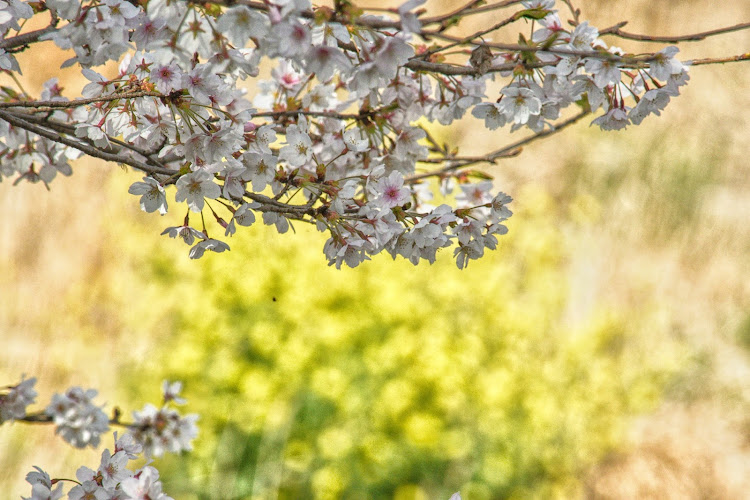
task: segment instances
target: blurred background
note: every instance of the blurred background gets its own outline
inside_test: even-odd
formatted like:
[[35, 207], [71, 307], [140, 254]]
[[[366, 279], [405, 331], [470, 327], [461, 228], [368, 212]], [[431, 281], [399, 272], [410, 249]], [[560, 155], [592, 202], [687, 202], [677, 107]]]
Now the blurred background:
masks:
[[[193, 453], [156, 459], [167, 493], [177, 499], [445, 499], [459, 489], [466, 500], [517, 498], [677, 499], [750, 498], [750, 144], [750, 64], [693, 67], [689, 84], [663, 113], [623, 132], [602, 132], [585, 121], [489, 169], [499, 188], [514, 196], [508, 234], [496, 250], [459, 272], [449, 252], [440, 253], [436, 264], [415, 266], [383, 255], [353, 270], [328, 268], [322, 250], [325, 236], [297, 223], [295, 234], [280, 235], [258, 224], [235, 235], [231, 252], [189, 261], [186, 245], [158, 235], [165, 227], [181, 224], [182, 210], [161, 217], [143, 213], [126, 188], [141, 176], [100, 161], [79, 160], [71, 178], [57, 178], [50, 186], [0, 183], [0, 382], [17, 383], [22, 373], [37, 377], [40, 404], [72, 384], [99, 389], [98, 403], [118, 406], [127, 414], [159, 399], [162, 379], [185, 381], [186, 411], [200, 413], [200, 433]], [[750, 20], [748, 2], [674, 1], [579, 1], [583, 19], [602, 29], [627, 19], [629, 32], [666, 35], [698, 32]], [[9, 498], [30, 494], [24, 476], [36, 464], [55, 477], [73, 477], [79, 465], [96, 466], [102, 450], [74, 450], [54, 436], [54, 428], [17, 424], [0, 426], [0, 491]], [[36, 96], [43, 81], [58, 75], [69, 96], [77, 96], [85, 82], [74, 70], [56, 71], [66, 55], [31, 50], [22, 63], [27, 90]], [[486, 153], [521, 136], [487, 131], [471, 116], [452, 128], [435, 127], [435, 134], [469, 154]], [[750, 47], [749, 31], [681, 45], [681, 59], [738, 55]], [[627, 43], [608, 37], [607, 43], [640, 52], [660, 49], [660, 45]], [[466, 33], [492, 21], [476, 15], [461, 24]], [[429, 1], [430, 12], [446, 12], [456, 5]], [[515, 41], [517, 28], [496, 37], [494, 41]]]

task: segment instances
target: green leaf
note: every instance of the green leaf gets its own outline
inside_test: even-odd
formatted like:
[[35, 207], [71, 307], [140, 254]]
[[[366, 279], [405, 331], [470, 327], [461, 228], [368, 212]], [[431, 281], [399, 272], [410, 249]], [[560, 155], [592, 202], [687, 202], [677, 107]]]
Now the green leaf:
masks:
[[550, 12], [549, 10], [540, 8], [535, 8], [531, 9], [527, 9], [519, 12], [514, 15], [516, 21], [523, 18], [535, 20], [540, 20], [545, 18]]

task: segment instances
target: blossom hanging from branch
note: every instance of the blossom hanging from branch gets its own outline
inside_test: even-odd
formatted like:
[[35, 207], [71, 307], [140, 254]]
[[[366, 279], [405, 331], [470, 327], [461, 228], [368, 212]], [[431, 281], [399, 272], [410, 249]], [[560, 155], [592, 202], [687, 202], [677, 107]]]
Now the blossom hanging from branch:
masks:
[[[428, 16], [424, 0], [411, 0], [394, 9], [361, 9], [349, 0], [336, 0], [333, 7], [311, 5], [308, 0], [247, 0], [192, 2], [173, 0], [51, 0], [36, 2], [0, 1], [0, 70], [12, 77], [22, 70], [14, 55], [48, 39], [72, 55], [62, 66], [78, 66], [89, 81], [75, 100], [63, 96], [55, 78], [46, 83], [38, 99], [13, 86], [0, 87], [0, 177], [49, 184], [58, 174], [71, 175], [71, 161], [84, 154], [131, 167], [146, 176], [129, 187], [144, 211], [166, 213], [171, 198], [186, 211], [184, 225], [163, 231], [191, 245], [190, 258], [230, 249], [223, 239], [258, 219], [284, 233], [295, 221], [310, 223], [330, 235], [323, 248], [330, 264], [355, 266], [383, 250], [416, 263], [435, 260], [438, 249], [451, 246], [460, 269], [497, 245], [497, 236], [505, 234], [511, 198], [468, 167], [517, 155], [523, 145], [560, 131], [595, 112], [592, 123], [608, 131], [639, 124], [651, 114], [659, 115], [689, 80], [688, 66], [749, 59], [749, 54], [725, 59], [679, 62], [674, 45], [652, 53], [631, 54], [606, 44], [604, 36], [675, 44], [748, 28], [750, 23], [679, 37], [652, 37], [623, 32], [624, 23], [600, 31], [585, 21], [570, 0], [507, 0], [491, 3], [473, 0], [448, 13]], [[447, 125], [469, 114], [489, 129], [528, 130], [525, 138], [482, 156], [463, 156], [432, 138], [422, 119]], [[460, 20], [477, 14], [488, 18], [487, 28], [465, 37], [456, 33]], [[453, 205], [430, 205], [438, 185], [444, 194], [456, 180], [462, 188]], [[25, 32], [24, 20], [49, 15], [48, 27]], [[273, 61], [272, 80], [257, 81], [259, 63], [265, 59]], [[94, 69], [110, 61], [119, 61], [119, 74], [110, 79]], [[509, 27], [518, 27], [514, 44], [486, 40], [506, 36]], [[566, 119], [561, 117], [568, 107], [579, 111]], [[257, 93], [251, 98], [244, 89], [250, 85]], [[488, 81], [499, 85], [489, 92]]]
[[32, 485], [32, 496], [27, 500], [58, 499], [63, 496], [63, 481], [75, 483], [68, 493], [68, 499], [139, 499], [168, 500], [172, 497], [163, 494], [158, 470], [148, 464], [134, 471], [127, 468], [129, 461], [137, 459], [142, 453], [146, 458], [159, 457], [166, 452], [177, 453], [192, 450], [192, 441], [197, 435], [197, 414], [182, 416], [171, 404], [183, 405], [187, 401], [180, 396], [182, 383], [164, 381], [162, 388], [162, 404], [160, 409], [148, 403], [140, 412], [133, 411], [134, 422], [122, 422], [120, 408], [115, 408], [111, 419], [93, 401], [97, 394], [95, 389], [84, 390], [79, 387], [71, 387], [62, 394], [55, 394], [44, 411], [29, 413], [26, 408], [34, 403], [38, 394], [35, 389], [36, 378], [23, 379], [19, 383], [0, 388], [0, 424], [17, 422], [39, 424], [56, 424], [55, 432], [74, 447], [98, 447], [102, 434], [109, 431], [111, 425], [127, 429], [120, 437], [114, 432], [115, 451], [103, 450], [99, 467], [95, 470], [82, 466], [76, 472], [77, 481], [70, 479], [53, 479], [41, 467], [27, 474], [26, 481]]

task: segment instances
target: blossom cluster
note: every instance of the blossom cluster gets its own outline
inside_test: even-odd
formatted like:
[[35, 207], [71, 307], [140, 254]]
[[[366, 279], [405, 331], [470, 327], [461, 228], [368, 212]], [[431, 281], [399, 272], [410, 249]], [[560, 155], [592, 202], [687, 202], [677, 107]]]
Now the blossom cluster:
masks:
[[[85, 390], [79, 387], [71, 387], [62, 394], [55, 394], [44, 412], [32, 414], [27, 412], [27, 407], [35, 402], [37, 394], [34, 388], [37, 379], [31, 378], [9, 387], [0, 394], [0, 424], [6, 421], [50, 422], [56, 424], [56, 433], [61, 435], [65, 441], [76, 447], [99, 446], [101, 434], [110, 430], [110, 424], [126, 427], [127, 431], [120, 438], [115, 432], [115, 448], [112, 454], [108, 449], [103, 452], [99, 468], [95, 471], [86, 467], [79, 468], [77, 472], [78, 485], [69, 490], [68, 498], [75, 499], [89, 498], [104, 499], [169, 499], [161, 491], [158, 470], [147, 465], [134, 472], [126, 468], [128, 462], [143, 454], [148, 458], [161, 456], [165, 451], [176, 453], [192, 450], [192, 441], [197, 435], [197, 414], [182, 416], [170, 404], [184, 404], [185, 400], [179, 396], [182, 386], [180, 382], [164, 382], [162, 388], [163, 406], [159, 409], [149, 403], [140, 411], [133, 411], [134, 422], [130, 423], [120, 422], [118, 410], [110, 421], [102, 410], [92, 402], [98, 391], [91, 389]], [[62, 483], [57, 480], [51, 480], [49, 475], [37, 467], [37, 471], [27, 474], [27, 480], [32, 486], [31, 500], [62, 498]]]
[[[0, 88], [0, 176], [47, 183], [72, 171], [70, 161], [84, 154], [128, 165], [146, 174], [129, 188], [146, 212], [168, 213], [170, 199], [186, 205], [185, 224], [163, 231], [190, 244], [190, 258], [230, 249], [226, 241], [210, 236], [204, 214], [209, 213], [226, 238], [260, 218], [283, 234], [298, 220], [330, 234], [323, 250], [330, 264], [354, 266], [383, 251], [416, 263], [435, 260], [438, 249], [452, 246], [459, 269], [497, 245], [497, 236], [505, 233], [511, 198], [484, 180], [474, 183], [463, 167], [471, 163], [431, 138], [423, 120], [448, 125], [470, 113], [492, 130], [505, 126], [539, 133], [554, 129], [564, 107], [576, 103], [586, 112], [603, 110], [593, 123], [606, 130], [621, 129], [660, 112], [688, 79], [687, 68], [675, 59], [675, 46], [653, 54], [634, 56], [604, 44], [597, 30], [584, 21], [566, 29], [553, 0], [504, 1], [504, 8], [520, 7], [507, 21], [532, 25], [520, 45], [489, 44], [470, 37], [443, 45], [419, 43], [431, 35], [418, 9], [425, 0], [410, 0], [394, 11], [398, 18], [366, 14], [349, 2], [338, 2], [336, 9], [312, 6], [308, 0], [271, 0], [255, 3], [100, 0], [50, 0], [43, 4], [13, 0], [0, 2], [0, 68], [8, 72], [21, 71], [13, 52], [29, 45], [18, 23], [48, 9], [55, 22], [32, 41], [50, 40], [73, 55], [63, 66], [78, 65], [88, 81], [77, 100], [67, 99], [55, 78], [46, 83], [40, 101], [9, 87]], [[455, 45], [473, 48], [470, 59], [454, 62], [444, 54]], [[93, 69], [111, 61], [119, 61], [119, 74], [109, 78]], [[256, 80], [263, 59], [275, 62], [271, 80]], [[507, 79], [498, 94], [487, 90], [497, 77]], [[252, 81], [255, 95], [248, 94], [247, 81]], [[436, 170], [418, 170], [436, 164]], [[431, 205], [438, 197], [446, 203]]]
[[[163, 492], [158, 470], [152, 466], [146, 465], [134, 471], [127, 468], [130, 461], [137, 459], [142, 451], [142, 446], [135, 441], [129, 433], [119, 438], [115, 432], [114, 437], [115, 442], [114, 453], [107, 449], [102, 452], [100, 463], [96, 470], [83, 466], [76, 471], [77, 484], [69, 490], [67, 498], [71, 500], [83, 500], [87, 499], [98, 500], [172, 500]], [[36, 471], [27, 473], [26, 479], [32, 486], [31, 497], [22, 497], [26, 500], [56, 500], [63, 497], [63, 480], [53, 479], [41, 468], [35, 467]]]
[[0, 424], [22, 418], [26, 416], [26, 408], [34, 402], [38, 393], [34, 389], [36, 378], [24, 379], [14, 386], [7, 386], [4, 393], [0, 393]]

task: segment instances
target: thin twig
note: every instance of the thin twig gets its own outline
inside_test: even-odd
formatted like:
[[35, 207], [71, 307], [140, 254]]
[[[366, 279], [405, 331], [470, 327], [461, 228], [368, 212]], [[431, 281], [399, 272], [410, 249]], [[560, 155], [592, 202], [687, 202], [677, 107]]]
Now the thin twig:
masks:
[[624, 32], [620, 28], [626, 24], [624, 22], [600, 32], [600, 35], [610, 35], [632, 40], [648, 42], [668, 43], [691, 42], [704, 40], [709, 37], [743, 30], [750, 29], [750, 22], [742, 23], [736, 25], [693, 34], [670, 36], [655, 36], [636, 34]]
[[[441, 169], [435, 171], [411, 175], [404, 178], [406, 182], [414, 182], [425, 178], [434, 177], [442, 177], [455, 171], [478, 163], [494, 163], [500, 159], [515, 156], [521, 153], [522, 147], [538, 140], [555, 134], [576, 123], [591, 113], [587, 110], [555, 125], [550, 129], [535, 134], [520, 140], [483, 156], [459, 158], [446, 158], [441, 161], [449, 161], [453, 163]], [[430, 161], [421, 161], [425, 162], [433, 163]]]
[[[28, 414], [21, 418], [15, 419], [13, 420], [20, 422], [38, 424], [48, 424], [54, 422], [54, 417], [43, 412]], [[108, 423], [111, 425], [115, 425], [130, 428], [138, 427], [135, 423], [121, 422], [118, 417], [116, 418], [109, 419]]]
[[149, 165], [138, 160], [121, 155], [120, 152], [116, 153], [105, 152], [98, 148], [85, 143], [79, 140], [74, 140], [55, 131], [36, 125], [21, 118], [9, 112], [0, 110], [0, 118], [14, 126], [28, 131], [55, 142], [61, 143], [78, 150], [90, 156], [127, 165], [147, 173], [156, 174], [173, 175], [176, 171], [156, 166]]
[[54, 109], [72, 108], [94, 103], [105, 102], [142, 97], [156, 97], [163, 98], [167, 96], [158, 92], [148, 91], [135, 91], [125, 93], [89, 98], [78, 99], [66, 101], [45, 100], [29, 101], [5, 102], [0, 102], [0, 109], [9, 108], [35, 108], [34, 111], [48, 111]]
[[455, 41], [444, 46], [438, 47], [413, 57], [424, 58], [428, 57], [433, 54], [453, 48], [453, 47], [466, 44], [491, 32], [499, 29], [517, 20], [516, 16], [514, 15], [497, 23], [491, 27], [464, 38]]
[[695, 66], [715, 64], [721, 64], [733, 62], [737, 62], [746, 61], [750, 60], [750, 52], [741, 55], [722, 58], [712, 58], [696, 59], [688, 61], [685, 61], [685, 64], [691, 66]]
[[7, 51], [33, 43], [38, 42], [41, 37], [57, 30], [56, 26], [58, 25], [59, 19], [55, 11], [50, 11], [51, 18], [50, 23], [46, 28], [44, 28], [1, 40], [0, 41], [0, 49], [3, 49]]

